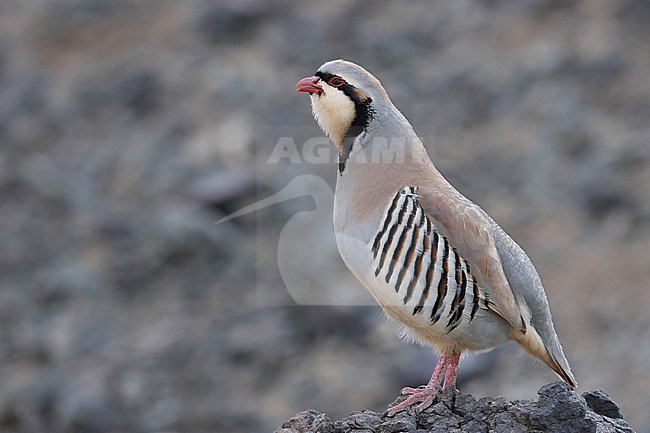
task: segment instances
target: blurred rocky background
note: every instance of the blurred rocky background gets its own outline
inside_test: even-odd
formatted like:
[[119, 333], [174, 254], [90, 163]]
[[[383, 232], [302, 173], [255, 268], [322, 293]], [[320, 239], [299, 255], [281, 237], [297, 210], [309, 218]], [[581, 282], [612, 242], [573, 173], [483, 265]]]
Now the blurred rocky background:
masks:
[[[336, 165], [305, 163], [306, 139], [323, 136], [311, 116], [307, 96], [294, 92], [295, 81], [312, 74], [326, 59], [345, 58], [360, 63], [380, 78], [395, 102], [421, 135], [438, 166], [459, 190], [485, 208], [529, 253], [543, 277], [560, 337], [583, 391], [603, 388], [621, 407], [622, 413], [637, 432], [650, 432], [650, 125], [650, 3], [644, 0], [392, 1], [138, 0], [2, 0], [0, 6], [0, 430], [4, 432], [269, 432], [299, 411], [312, 407], [337, 419], [365, 407], [381, 413], [403, 386], [426, 383], [436, 359], [431, 350], [402, 343], [338, 258], [328, 217]], [[556, 380], [549, 370], [510, 345], [496, 351], [462, 360], [458, 387], [475, 395], [533, 398], [541, 385]], [[292, 185], [279, 203], [221, 224], [213, 223], [234, 211], [285, 189]], [[269, 159], [281, 138], [291, 137], [303, 162]], [[308, 295], [297, 301], [295, 289]]]

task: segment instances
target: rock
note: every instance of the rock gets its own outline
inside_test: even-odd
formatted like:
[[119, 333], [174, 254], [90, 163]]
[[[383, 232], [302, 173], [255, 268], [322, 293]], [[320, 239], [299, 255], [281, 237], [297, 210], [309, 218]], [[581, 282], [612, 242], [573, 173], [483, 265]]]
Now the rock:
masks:
[[[275, 433], [335, 432], [340, 433], [394, 433], [398, 432], [413, 433], [447, 433], [454, 432], [481, 433], [494, 432], [523, 433], [527, 432], [572, 433], [584, 432], [635, 433], [622, 418], [618, 405], [614, 402], [602, 390], [586, 392], [581, 396], [562, 382], [556, 382], [543, 387], [538, 391], [539, 397], [538, 401], [518, 400], [508, 402], [502, 397], [484, 397], [478, 400], [471, 395], [460, 393], [453, 400], [445, 399], [436, 403], [421, 413], [401, 412], [391, 419], [369, 410], [354, 412], [349, 416], [339, 421], [333, 421], [324, 414], [311, 410], [299, 413], [281, 426]], [[400, 402], [405, 397], [400, 397], [393, 404]]]
[[588, 406], [595, 412], [600, 415], [611, 418], [622, 419], [623, 415], [621, 414], [619, 406], [613, 401], [612, 401], [608, 395], [601, 390], [596, 390], [583, 393], [582, 396], [585, 400]]
[[276, 432], [279, 433], [306, 433], [311, 431], [325, 433], [336, 433], [336, 427], [326, 415], [313, 410], [308, 410], [299, 413], [294, 417], [284, 423]]

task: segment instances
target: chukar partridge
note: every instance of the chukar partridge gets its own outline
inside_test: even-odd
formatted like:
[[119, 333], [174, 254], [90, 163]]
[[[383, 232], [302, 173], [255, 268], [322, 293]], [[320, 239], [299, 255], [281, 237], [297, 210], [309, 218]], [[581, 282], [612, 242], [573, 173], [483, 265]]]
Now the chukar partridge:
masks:
[[409, 122], [393, 104], [379, 81], [362, 67], [348, 61], [336, 60], [323, 64], [314, 76], [302, 79], [296, 84], [297, 90], [309, 94], [315, 119], [338, 148], [339, 159], [334, 208], [334, 225], [337, 244], [344, 262], [375, 298], [387, 315], [402, 325], [406, 335], [438, 350], [440, 357], [429, 383], [424, 387], [403, 389], [408, 398], [387, 410], [390, 416], [412, 405], [421, 410], [429, 406], [442, 391], [454, 388], [461, 353], [486, 351], [513, 339], [529, 353], [544, 362], [570, 386], [577, 386], [555, 330], [545, 292], [537, 271], [524, 251], [478, 206], [458, 192], [437, 170]]

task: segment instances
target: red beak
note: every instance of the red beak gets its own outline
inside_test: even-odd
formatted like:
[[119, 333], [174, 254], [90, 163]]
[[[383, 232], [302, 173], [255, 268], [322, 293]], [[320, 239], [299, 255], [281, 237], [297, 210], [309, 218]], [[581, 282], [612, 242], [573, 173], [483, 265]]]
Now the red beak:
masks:
[[320, 93], [323, 91], [322, 87], [317, 84], [320, 78], [315, 76], [304, 78], [297, 83], [296, 82], [296, 87], [297, 91], [302, 92], [308, 92], [309, 94]]

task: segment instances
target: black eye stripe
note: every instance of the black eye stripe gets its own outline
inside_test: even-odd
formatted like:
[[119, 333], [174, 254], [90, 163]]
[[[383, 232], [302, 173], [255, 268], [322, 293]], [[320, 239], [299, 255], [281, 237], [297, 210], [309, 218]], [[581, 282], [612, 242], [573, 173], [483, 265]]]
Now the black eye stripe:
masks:
[[[319, 71], [314, 75], [316, 76], [329, 85], [341, 91], [356, 102], [358, 98], [356, 94], [356, 87], [348, 83], [346, 80], [339, 76], [334, 74]], [[333, 85], [328, 82], [334, 78], [342, 79], [342, 83], [339, 85]]]
[[[334, 78], [338, 78], [342, 80], [343, 81], [343, 85], [349, 85], [344, 79], [336, 75], [328, 73], [326, 73], [318, 71], [318, 72], [314, 75], [318, 77], [323, 81], [327, 83], [332, 79]], [[342, 86], [337, 86], [340, 87]]]

